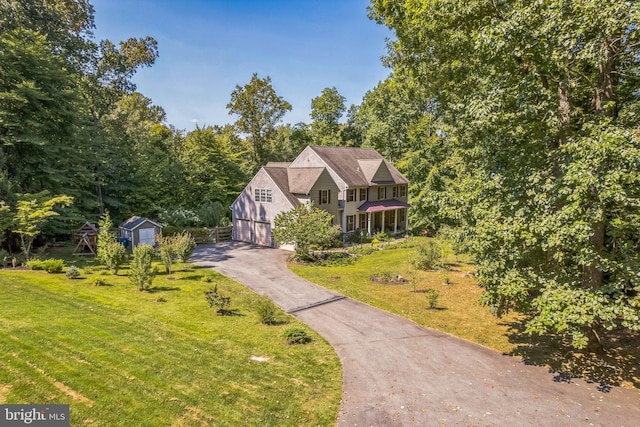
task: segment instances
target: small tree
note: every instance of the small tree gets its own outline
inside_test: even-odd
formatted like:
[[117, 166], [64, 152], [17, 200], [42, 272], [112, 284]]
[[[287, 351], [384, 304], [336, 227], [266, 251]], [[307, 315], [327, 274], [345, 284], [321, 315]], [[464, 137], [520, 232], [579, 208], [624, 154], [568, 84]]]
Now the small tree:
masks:
[[74, 201], [72, 197], [64, 195], [49, 197], [47, 190], [36, 194], [27, 194], [19, 195], [13, 227], [13, 231], [20, 236], [21, 247], [25, 255], [26, 260], [29, 260], [30, 251], [34, 240], [40, 234], [42, 226], [52, 217], [60, 215], [54, 209], [58, 206], [68, 206]]
[[304, 205], [300, 205], [289, 211], [278, 214], [274, 219], [275, 225], [273, 232], [274, 237], [278, 243], [285, 244], [293, 244], [295, 247], [295, 254], [296, 258], [304, 260], [311, 259], [311, 249], [314, 247], [323, 247], [328, 245], [334, 238], [336, 231], [335, 227], [331, 225], [333, 217], [329, 212], [313, 207], [312, 202]]
[[153, 247], [147, 244], [143, 244], [135, 247], [133, 251], [133, 256], [130, 267], [129, 279], [133, 284], [138, 286], [141, 291], [150, 289], [150, 288], [155, 277], [155, 272], [152, 268], [152, 260], [155, 252]]
[[414, 265], [416, 269], [423, 270], [430, 270], [436, 268], [442, 262], [443, 252], [442, 247], [435, 241], [430, 240], [423, 244], [419, 244], [416, 249], [416, 255], [414, 259]]
[[183, 263], [187, 262], [196, 247], [196, 242], [191, 233], [185, 231], [177, 236], [176, 243], [176, 251], [178, 256]]
[[106, 211], [101, 217], [99, 223], [99, 231], [97, 245], [97, 259], [109, 269], [113, 274], [117, 275], [120, 267], [126, 261], [127, 257], [126, 250], [123, 245], [117, 242], [115, 233], [111, 232], [113, 224], [108, 211]]
[[164, 264], [166, 273], [170, 275], [172, 274], [172, 267], [173, 261], [177, 255], [177, 251], [178, 235], [174, 236], [168, 236], [156, 235], [156, 241], [158, 244], [158, 250], [162, 263]]

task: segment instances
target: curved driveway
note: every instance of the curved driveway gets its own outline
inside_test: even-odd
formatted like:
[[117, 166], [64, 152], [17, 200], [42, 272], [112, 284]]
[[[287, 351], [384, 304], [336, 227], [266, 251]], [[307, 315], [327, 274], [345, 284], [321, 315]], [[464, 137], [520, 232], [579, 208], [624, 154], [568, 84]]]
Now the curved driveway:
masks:
[[453, 425], [476, 426], [494, 425], [577, 426], [640, 426], [640, 392], [615, 387], [607, 392], [598, 391], [598, 385], [578, 380], [563, 382], [543, 368], [525, 365], [522, 361], [437, 331], [419, 326], [405, 319], [339, 295], [300, 278], [287, 269], [285, 263], [290, 252], [236, 242], [199, 246], [190, 260], [196, 264], [212, 268], [267, 297], [318, 332], [335, 348], [343, 367], [343, 394], [337, 426], [428, 426]]

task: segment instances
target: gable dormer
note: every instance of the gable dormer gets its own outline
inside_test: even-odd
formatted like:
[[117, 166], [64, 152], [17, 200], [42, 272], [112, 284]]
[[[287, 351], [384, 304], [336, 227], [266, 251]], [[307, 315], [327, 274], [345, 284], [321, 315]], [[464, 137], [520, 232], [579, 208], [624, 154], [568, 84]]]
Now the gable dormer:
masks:
[[395, 181], [384, 159], [365, 159], [363, 160], [358, 160], [358, 164], [360, 169], [368, 183], [372, 184], [379, 183], [391, 183]]

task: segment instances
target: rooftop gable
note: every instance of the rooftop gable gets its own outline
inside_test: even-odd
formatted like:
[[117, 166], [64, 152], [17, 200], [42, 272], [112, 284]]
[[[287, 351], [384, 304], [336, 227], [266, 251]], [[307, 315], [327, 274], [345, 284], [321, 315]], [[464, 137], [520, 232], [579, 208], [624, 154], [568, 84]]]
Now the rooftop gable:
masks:
[[349, 187], [368, 186], [376, 182], [387, 182], [399, 184], [407, 184], [408, 180], [392, 165], [381, 156], [375, 149], [365, 148], [341, 147], [311, 146], [307, 148], [313, 150], [332, 171]]
[[325, 168], [321, 167], [288, 167], [288, 175], [289, 189], [291, 193], [308, 195], [310, 192], [313, 186], [317, 181]]

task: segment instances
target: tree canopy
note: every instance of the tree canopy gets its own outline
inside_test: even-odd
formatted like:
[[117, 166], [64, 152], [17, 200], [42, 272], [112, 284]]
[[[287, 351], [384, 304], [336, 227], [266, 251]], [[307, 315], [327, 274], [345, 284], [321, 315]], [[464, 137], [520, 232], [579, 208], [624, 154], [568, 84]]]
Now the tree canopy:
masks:
[[637, 124], [638, 98], [638, 9], [633, 2], [590, 1], [577, 3], [560, 1], [530, 2], [414, 2], [373, 0], [370, 12], [373, 18], [394, 30], [397, 38], [390, 42], [386, 61], [393, 69], [397, 80], [411, 82], [424, 91], [445, 137], [449, 159], [459, 158], [461, 167], [447, 192], [457, 197], [452, 204], [460, 208], [455, 214], [462, 224], [465, 243], [479, 261], [479, 280], [485, 288], [484, 301], [499, 315], [514, 309], [529, 316], [528, 332], [565, 334], [578, 348], [597, 341], [599, 329], [621, 327], [640, 329], [640, 284], [638, 200], [638, 167], [640, 158]]

